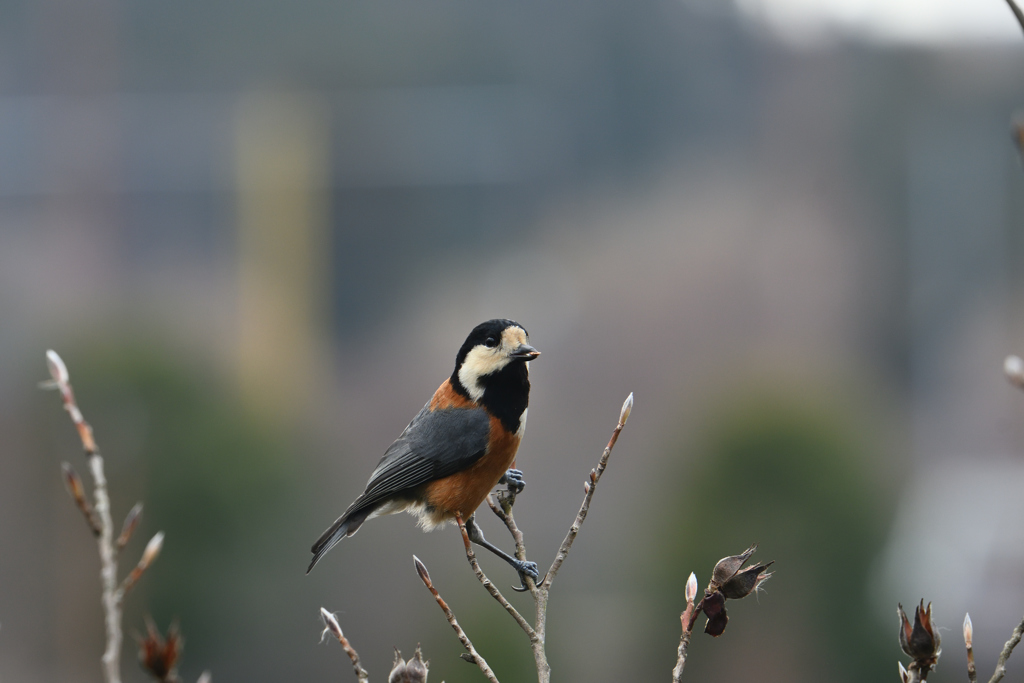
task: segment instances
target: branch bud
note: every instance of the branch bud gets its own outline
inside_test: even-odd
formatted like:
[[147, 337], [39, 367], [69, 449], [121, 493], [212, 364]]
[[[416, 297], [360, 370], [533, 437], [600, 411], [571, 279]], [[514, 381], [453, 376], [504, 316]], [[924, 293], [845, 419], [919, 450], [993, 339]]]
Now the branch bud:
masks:
[[325, 624], [325, 628], [321, 637], [321, 642], [329, 631], [339, 642], [343, 639], [343, 633], [336, 618], [332, 613], [321, 607], [320, 611], [321, 617]]
[[688, 604], [692, 604], [695, 599], [698, 587], [697, 579], [694, 573], [692, 571], [686, 583], [685, 590], [685, 599]]
[[966, 613], [963, 625], [963, 633], [966, 647], [970, 649], [973, 647], [973, 626], [968, 612]]
[[139, 502], [130, 510], [124, 521], [122, 530], [116, 542], [118, 550], [122, 549], [126, 546], [139, 522], [143, 508], [143, 504]]
[[66, 462], [62, 462], [62, 473], [66, 489], [73, 499], [85, 518], [95, 536], [99, 536], [101, 533], [100, 525], [95, 516], [92, 508], [86, 497], [83, 482], [72, 466]]
[[413, 558], [415, 568], [421, 580], [428, 588], [432, 588], [432, 582], [426, 567], [419, 558], [414, 555]]
[[161, 551], [164, 538], [164, 534], [161, 530], [153, 536], [147, 545], [139, 562], [139, 568], [145, 570], [157, 557]]
[[211, 683], [212, 679], [212, 674], [209, 670], [203, 672], [197, 680], [197, 683]]
[[69, 374], [63, 361], [55, 351], [47, 349], [46, 353], [47, 365], [51, 378], [60, 386], [66, 385], [69, 381]]
[[631, 392], [625, 401], [620, 412], [619, 425], [625, 425], [632, 411], [634, 399], [633, 393]]

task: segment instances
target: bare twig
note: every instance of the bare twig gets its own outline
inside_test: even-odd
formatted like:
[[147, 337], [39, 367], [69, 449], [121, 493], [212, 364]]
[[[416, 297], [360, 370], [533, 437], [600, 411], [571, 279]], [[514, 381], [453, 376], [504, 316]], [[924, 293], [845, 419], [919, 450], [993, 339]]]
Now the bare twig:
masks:
[[538, 640], [534, 630], [527, 621], [508, 601], [494, 584], [483, 572], [475, 556], [465, 524], [460, 515], [456, 514], [457, 523], [461, 531], [464, 542], [467, 558], [475, 574], [480, 582], [485, 588], [513, 618], [526, 634], [532, 643]]
[[[515, 557], [520, 560], [525, 560], [526, 554], [523, 534], [517, 525], [512, 514], [512, 506], [515, 500], [515, 494], [511, 492], [499, 492], [496, 499], [489, 495], [486, 502], [498, 518], [505, 524], [511, 535], [515, 544]], [[536, 597], [537, 586], [532, 577], [525, 576], [525, 584], [532, 594]]]
[[685, 595], [687, 606], [680, 617], [682, 631], [679, 645], [677, 649], [677, 663], [673, 670], [673, 683], [680, 683], [685, 665], [688, 652], [688, 648], [693, 626], [695, 606], [694, 602], [698, 586], [695, 574], [691, 572], [685, 587]]
[[556, 556], [542, 582], [541, 589], [549, 589], [556, 575], [567, 556], [583, 522], [588, 514], [590, 504], [596, 490], [596, 486], [606, 468], [612, 451], [633, 407], [633, 396], [631, 392], [622, 406], [619, 420], [596, 468], [591, 471], [589, 478], [589, 482], [585, 484], [585, 497], [577, 516], [561, 545]]
[[[588, 481], [584, 485], [585, 497], [580, 509], [553, 562], [547, 573], [539, 583], [526, 576], [525, 583], [535, 601], [535, 624], [532, 630], [496, 590], [492, 589], [479, 567], [474, 564], [474, 571], [485, 586], [516, 620], [530, 639], [540, 683], [549, 683], [551, 671], [546, 654], [546, 623], [551, 583], [566, 558], [586, 516], [598, 482], [606, 468], [613, 448], [621, 431], [629, 417], [633, 406], [632, 392], [623, 404], [617, 424], [596, 468], [591, 471]], [[516, 557], [523, 561], [526, 555], [523, 535], [516, 524], [512, 512], [515, 495], [501, 493], [496, 500], [488, 496], [488, 505], [507, 527], [516, 545]], [[463, 530], [468, 555], [472, 565], [474, 561], [467, 533]]]
[[113, 526], [103, 460], [96, 445], [91, 427], [85, 420], [76, 403], [65, 364], [56, 352], [48, 350], [46, 354], [48, 366], [54, 385], [60, 392], [64, 406], [77, 430], [86, 455], [94, 482], [95, 513], [98, 518], [100, 531], [98, 542], [101, 567], [102, 601], [105, 614], [106, 636], [106, 646], [102, 659], [106, 683], [120, 683], [120, 654], [123, 641], [121, 626], [121, 602], [117, 584], [117, 561], [113, 543]]
[[[70, 493], [97, 536], [101, 568], [102, 603], [105, 617], [106, 645], [102, 658], [104, 674], [107, 683], [120, 683], [120, 658], [124, 635], [121, 626], [123, 597], [158, 555], [163, 536], [161, 531], [150, 541], [138, 565], [119, 588], [117, 576], [117, 552], [123, 545], [119, 540], [115, 549], [113, 525], [103, 459], [95, 442], [91, 426], [86, 422], [76, 402], [66, 366], [58, 354], [52, 350], [47, 350], [46, 357], [51, 380], [41, 386], [59, 390], [64, 408], [68, 413], [77, 431], [87, 458], [94, 485], [92, 505], [86, 500], [81, 480], [68, 463], [63, 464], [64, 479]], [[126, 543], [137, 521], [137, 511], [142, 509], [136, 505], [126, 521], [121, 536]]]
[[461, 642], [468, 652], [464, 657], [469, 661], [476, 664], [491, 683], [500, 683], [485, 660], [477, 651], [464, 631], [458, 623], [454, 614], [433, 585], [425, 565], [414, 555], [414, 565], [419, 577], [432, 594]]
[[121, 550], [126, 546], [139, 522], [143, 509], [143, 505], [140, 501], [130, 510], [123, 523], [121, 532], [116, 542], [117, 549]]
[[324, 636], [329, 632], [338, 640], [351, 661], [357, 678], [360, 683], [368, 683], [369, 673], [361, 666], [359, 656], [357, 652], [351, 645], [348, 640], [344, 635], [336, 618], [332, 613], [328, 612], [325, 608], [321, 607], [321, 616], [325, 624]]
[[1013, 650], [1021, 640], [1024, 635], [1024, 619], [1014, 629], [1009, 640], [1005, 644], [1003, 649], [999, 656], [994, 674], [990, 679], [988, 683], [997, 683], [1005, 676], [1006, 670], [1006, 663]]
[[968, 670], [968, 676], [970, 683], [975, 683], [977, 679], [977, 674], [973, 649], [973, 626], [968, 612], [966, 613], [963, 628], [963, 632], [967, 654]]
[[66, 488], [85, 518], [95, 536], [99, 536], [102, 532], [100, 523], [86, 497], [83, 484], [81, 479], [70, 463], [64, 462], [62, 465], [62, 471]]
[[163, 532], [159, 532], [152, 537], [147, 545], [137, 565], [124, 580], [119, 590], [119, 600], [128, 593], [146, 570], [158, 556], [162, 548], [164, 536]]

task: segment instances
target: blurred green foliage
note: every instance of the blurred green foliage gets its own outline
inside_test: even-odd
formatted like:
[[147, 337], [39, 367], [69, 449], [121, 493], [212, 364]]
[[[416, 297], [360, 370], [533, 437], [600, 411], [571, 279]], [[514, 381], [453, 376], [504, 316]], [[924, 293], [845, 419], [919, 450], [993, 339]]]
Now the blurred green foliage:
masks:
[[[673, 623], [666, 610], [677, 615], [684, 606], [684, 584], [691, 570], [697, 573], [700, 597], [716, 561], [758, 542], [759, 548], [752, 561], [777, 560], [763, 596], [727, 602], [731, 622], [722, 637], [714, 640], [702, 633], [705, 617], [698, 618], [686, 674], [689, 678], [720, 680], [759, 671], [764, 674], [791, 672], [794, 678], [813, 676], [836, 681], [882, 680], [891, 674], [895, 656], [895, 626], [878, 623], [867, 599], [870, 568], [884, 541], [887, 523], [895, 504], [892, 487], [881, 483], [872, 465], [871, 439], [855, 430], [853, 417], [831, 403], [765, 391], [725, 403], [710, 413], [701, 434], [691, 448], [680, 449], [681, 462], [668, 513], [658, 517], [658, 561], [653, 567], [659, 579], [659, 623]], [[671, 646], [660, 633], [656, 642], [662, 657]]]

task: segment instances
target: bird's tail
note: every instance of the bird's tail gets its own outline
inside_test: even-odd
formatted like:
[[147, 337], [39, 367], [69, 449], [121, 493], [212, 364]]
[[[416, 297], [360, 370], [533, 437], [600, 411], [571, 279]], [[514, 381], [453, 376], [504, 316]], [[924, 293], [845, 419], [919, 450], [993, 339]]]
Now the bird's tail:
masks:
[[355, 510], [347, 512], [325, 531], [312, 547], [313, 557], [307, 569], [307, 575], [323, 556], [345, 537], [354, 534], [369, 515], [370, 510]]

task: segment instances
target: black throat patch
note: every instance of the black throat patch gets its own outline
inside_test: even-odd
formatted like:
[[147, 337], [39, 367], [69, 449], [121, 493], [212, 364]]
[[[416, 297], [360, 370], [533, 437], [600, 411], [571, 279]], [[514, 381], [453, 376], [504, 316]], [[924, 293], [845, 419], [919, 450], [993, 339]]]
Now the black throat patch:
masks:
[[514, 360], [498, 372], [480, 377], [479, 382], [485, 391], [479, 402], [486, 408], [489, 413], [498, 419], [506, 430], [514, 433], [520, 429], [520, 418], [528, 406], [530, 386], [528, 369], [525, 360]]

